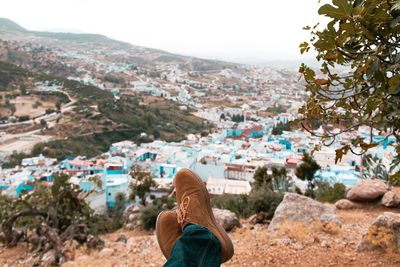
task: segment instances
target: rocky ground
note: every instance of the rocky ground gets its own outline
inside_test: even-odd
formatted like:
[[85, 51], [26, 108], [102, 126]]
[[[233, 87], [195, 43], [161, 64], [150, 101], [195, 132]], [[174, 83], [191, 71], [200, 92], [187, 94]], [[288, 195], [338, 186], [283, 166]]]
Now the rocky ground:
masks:
[[[374, 220], [385, 211], [396, 212], [400, 211], [378, 207], [365, 207], [361, 209], [349, 210], [338, 210], [337, 214], [342, 222], [342, 229], [324, 229], [319, 225], [315, 224], [308, 228], [299, 224], [289, 223], [277, 233], [273, 235], [268, 232], [266, 225], [254, 225], [242, 220], [243, 227], [234, 231], [229, 234], [235, 246], [235, 254], [231, 261], [222, 266], [400, 266], [400, 255], [396, 253], [362, 252], [357, 252], [357, 247], [363, 233]], [[162, 266], [165, 261], [158, 247], [155, 236], [144, 232], [132, 231], [122, 231], [102, 237], [106, 241], [105, 249], [99, 252], [95, 251], [89, 254], [82, 248], [74, 251], [75, 260], [65, 263], [64, 267], [83, 266], [87, 267], [126, 266]], [[31, 266], [30, 259], [31, 255], [22, 244], [12, 249], [0, 248], [0, 266]], [[122, 236], [126, 237], [119, 241], [115, 241]]]

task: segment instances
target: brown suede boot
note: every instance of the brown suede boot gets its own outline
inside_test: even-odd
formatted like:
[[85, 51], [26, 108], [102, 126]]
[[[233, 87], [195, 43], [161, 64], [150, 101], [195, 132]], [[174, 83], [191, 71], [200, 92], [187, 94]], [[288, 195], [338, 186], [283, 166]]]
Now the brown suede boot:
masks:
[[158, 215], [156, 225], [156, 234], [158, 243], [163, 254], [168, 261], [172, 248], [175, 242], [180, 236], [182, 233], [181, 225], [177, 221], [177, 215], [176, 211], [172, 210], [173, 211], [163, 211]]
[[209, 195], [204, 182], [193, 172], [188, 169], [181, 169], [175, 176], [174, 181], [176, 192], [176, 197], [178, 204], [178, 209], [176, 210], [178, 223], [182, 226], [182, 230], [186, 224], [197, 224], [208, 228], [219, 240], [221, 244], [221, 263], [225, 262], [232, 258], [234, 251], [233, 245], [229, 237], [225, 231], [216, 221], [212, 211]]

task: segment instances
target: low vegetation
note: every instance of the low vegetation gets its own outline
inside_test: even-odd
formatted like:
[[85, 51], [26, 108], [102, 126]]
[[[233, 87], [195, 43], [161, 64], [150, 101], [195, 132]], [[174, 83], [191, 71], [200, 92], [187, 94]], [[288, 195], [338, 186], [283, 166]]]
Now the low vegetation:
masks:
[[253, 188], [249, 195], [232, 195], [226, 194], [221, 196], [215, 197], [212, 201], [212, 206], [216, 208], [226, 209], [232, 211], [238, 216], [246, 218], [254, 214], [261, 212], [265, 212], [268, 219], [271, 219], [276, 209], [282, 200], [283, 198], [283, 194], [272, 191], [271, 189], [265, 186], [261, 186]]
[[[5, 196], [1, 196], [0, 207], [1, 205], [0, 213], [1, 227], [0, 241], [9, 247], [15, 246], [21, 241], [28, 242], [37, 252], [37, 256], [41, 259], [44, 254], [52, 250], [55, 256], [53, 264], [58, 264], [66, 261], [65, 241], [75, 241], [82, 245], [85, 244], [90, 249], [101, 248], [104, 243], [96, 236], [108, 228], [109, 221], [99, 215], [96, 215], [85, 200], [92, 191], [84, 193], [79, 189], [79, 186], [69, 183], [69, 176], [65, 174], [54, 175], [54, 181], [51, 187], [46, 186], [41, 183], [34, 183], [34, 189], [28, 193], [23, 193], [22, 196], [16, 199], [12, 199]], [[97, 186], [101, 186], [100, 181], [94, 181]]]
[[321, 182], [319, 183], [315, 193], [316, 200], [323, 202], [334, 203], [339, 200], [345, 198], [346, 191], [346, 187], [344, 184], [340, 183], [335, 183], [332, 187], [329, 183], [325, 182]]
[[154, 230], [156, 225], [156, 221], [159, 213], [164, 210], [171, 210], [175, 205], [175, 199], [164, 196], [165, 197], [158, 198], [154, 200], [152, 204], [142, 209], [141, 212], [140, 219], [144, 229], [150, 231], [150, 230]]

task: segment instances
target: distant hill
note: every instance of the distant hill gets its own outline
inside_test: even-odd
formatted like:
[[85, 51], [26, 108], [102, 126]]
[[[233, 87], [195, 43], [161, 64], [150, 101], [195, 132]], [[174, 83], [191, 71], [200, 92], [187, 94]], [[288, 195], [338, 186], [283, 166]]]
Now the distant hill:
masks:
[[129, 46], [129, 44], [127, 43], [111, 39], [103, 35], [97, 34], [91, 34], [69, 33], [59, 32], [61, 33], [53, 32], [31, 31], [26, 29], [9, 19], [5, 18], [0, 18], [0, 32], [15, 33], [22, 33], [39, 37], [45, 37], [59, 40], [64, 41], [69, 41], [81, 43], [101, 43], [116, 44], [120, 46]]
[[29, 32], [40, 37], [47, 37], [59, 40], [66, 41], [80, 42], [95, 43], [111, 43], [118, 44], [126, 46], [129, 46], [129, 44], [111, 39], [103, 35], [98, 34], [94, 34], [66, 33], [46, 32], [34, 31]]
[[24, 28], [11, 20], [4, 18], [0, 18], [0, 39], [9, 40], [36, 42], [49, 47], [65, 47], [70, 48], [72, 46], [77, 49], [86, 50], [96, 48], [106, 48], [113, 51], [118, 50], [122, 50], [129, 53], [122, 56], [114, 55], [109, 57], [110, 60], [118, 62], [126, 62], [149, 67], [153, 67], [159, 63], [175, 63], [180, 65], [184, 70], [193, 71], [218, 71], [225, 68], [233, 68], [239, 65], [238, 63], [232, 63], [221, 61], [204, 59], [170, 53], [162, 50], [138, 46], [112, 39], [100, 34], [76, 33], [57, 32], [31, 31]]
[[11, 20], [4, 18], [0, 18], [0, 31], [15, 32], [28, 32], [28, 30], [27, 30], [21, 26]]

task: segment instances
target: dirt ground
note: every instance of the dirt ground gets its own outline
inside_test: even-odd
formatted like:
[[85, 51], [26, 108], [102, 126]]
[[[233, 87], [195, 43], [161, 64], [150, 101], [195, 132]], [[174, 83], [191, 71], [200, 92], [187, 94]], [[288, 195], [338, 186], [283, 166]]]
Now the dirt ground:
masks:
[[[45, 114], [46, 109], [55, 109], [55, 98], [53, 99], [49, 98], [49, 99], [50, 100], [46, 101], [41, 100], [38, 96], [19, 96], [9, 102], [15, 105], [16, 109], [15, 116], [21, 116], [28, 115], [32, 118]], [[40, 103], [40, 105], [35, 106], [36, 103]]]
[[[286, 232], [271, 236], [265, 225], [251, 225], [243, 220], [243, 227], [229, 234], [235, 246], [235, 253], [232, 259], [221, 266], [364, 266], [400, 266], [400, 256], [375, 252], [361, 253], [357, 252], [357, 246], [363, 233], [374, 219], [385, 211], [400, 212], [399, 210], [391, 210], [380, 208], [366, 208], [362, 210], [344, 211], [336, 212], [342, 221], [343, 225], [341, 229], [327, 233], [314, 226], [311, 230], [293, 225], [289, 225]], [[78, 250], [74, 261], [67, 262], [63, 267], [83, 266], [87, 267], [126, 266], [162, 266], [165, 262], [154, 235], [135, 231], [121, 231], [103, 237], [106, 243], [106, 248], [111, 248], [111, 254], [107, 255], [97, 252], [93, 252], [89, 256], [84, 249]], [[0, 266], [30, 266], [26, 260], [30, 256], [25, 247], [21, 245], [19, 247], [11, 249], [0, 248]], [[128, 239], [128, 243], [115, 242], [119, 235], [125, 235]]]

